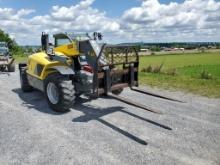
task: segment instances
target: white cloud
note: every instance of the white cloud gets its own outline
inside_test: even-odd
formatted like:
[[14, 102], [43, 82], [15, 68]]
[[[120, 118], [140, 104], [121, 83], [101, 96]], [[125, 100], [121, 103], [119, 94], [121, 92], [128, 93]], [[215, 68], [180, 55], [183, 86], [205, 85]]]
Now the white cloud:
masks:
[[[23, 43], [25, 42], [28, 43], [28, 37], [25, 35], [32, 32], [34, 28], [30, 23], [29, 25], [29, 20], [25, 18], [28, 15], [36, 11], [28, 9], [22, 9], [17, 11], [11, 8], [0, 8], [0, 29], [2, 29], [5, 31], [17, 41], [22, 44]], [[25, 36], [27, 37], [24, 37]]]
[[[152, 37], [155, 39], [157, 39], [151, 35], [155, 33], [160, 37], [164, 36], [168, 39], [170, 38], [176, 41], [180, 41], [187, 40], [191, 41], [210, 40], [220, 40], [220, 29], [216, 31], [216, 28], [220, 28], [219, 24], [220, 20], [220, 2], [212, 0], [186, 0], [182, 3], [172, 2], [168, 4], [160, 4], [158, 0], [144, 0], [140, 7], [132, 8], [124, 12], [122, 18], [122, 22], [124, 22], [124, 25], [128, 32], [131, 31], [134, 37], [141, 33], [143, 37], [142, 36], [143, 41], [146, 37]], [[162, 39], [161, 41], [167, 41]]]
[[106, 16], [106, 12], [92, 7], [95, 0], [83, 0], [76, 4], [71, 6], [52, 6], [50, 12], [45, 15], [36, 15], [31, 17], [31, 13], [35, 12], [33, 9], [27, 9], [15, 10], [11, 8], [0, 8], [0, 22], [1, 20], [0, 28], [9, 33], [21, 44], [39, 44], [41, 31], [45, 31], [50, 33], [63, 32], [61, 31], [70, 32], [78, 31], [83, 32], [88, 32], [99, 31], [103, 33], [107, 41], [114, 42], [147, 41], [154, 42], [179, 41], [220, 41], [220, 2], [213, 0], [186, 0], [182, 3], [172, 2], [168, 4], [162, 4], [157, 0], [143, 0], [140, 6], [128, 9], [129, 10], [124, 11], [123, 15], [116, 18], [111, 18]]
[[118, 21], [114, 19], [106, 17], [105, 13], [91, 7], [94, 0], [84, 0], [73, 6], [66, 7], [64, 6], [53, 6], [49, 14], [43, 15], [37, 15], [31, 18], [26, 18], [27, 15], [31, 14], [35, 10], [26, 9], [22, 9], [17, 11], [11, 8], [0, 8], [0, 22], [1, 20], [0, 28], [13, 35], [17, 42], [21, 44], [33, 44], [38, 43], [39, 45], [39, 40], [41, 32], [44, 31], [51, 33], [62, 32], [76, 32], [74, 31], [87, 32], [100, 31], [104, 33], [113, 33], [120, 32], [120, 25]]
[[52, 7], [52, 11], [49, 16], [49, 18], [47, 15], [47, 22], [48, 22], [53, 26], [61, 29], [59, 30], [75, 31], [73, 30], [80, 31], [93, 31], [95, 30], [107, 32], [110, 31], [115, 31], [119, 30], [120, 26], [120, 24], [116, 21], [112, 19], [105, 16], [105, 12], [101, 12], [98, 10], [91, 7], [91, 6], [94, 1], [95, 0], [85, 0], [76, 5], [68, 7], [60, 6], [54, 6]]
[[88, 32], [99, 31], [105, 33], [115, 33], [120, 32], [120, 25], [119, 21], [106, 17], [105, 12], [102, 12], [97, 9], [92, 8], [91, 6], [94, 1], [95, 0], [86, 0], [74, 5], [69, 7], [61, 6], [53, 6], [51, 11], [49, 14], [41, 16], [36, 16], [31, 19], [30, 22], [33, 25], [38, 26], [38, 29], [45, 31], [47, 31], [53, 33], [65, 31], [66, 32]]

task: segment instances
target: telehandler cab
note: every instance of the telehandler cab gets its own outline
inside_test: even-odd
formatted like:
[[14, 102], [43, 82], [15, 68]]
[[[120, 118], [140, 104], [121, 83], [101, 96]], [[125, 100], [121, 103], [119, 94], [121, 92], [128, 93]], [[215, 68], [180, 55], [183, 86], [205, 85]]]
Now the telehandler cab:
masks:
[[102, 39], [102, 35], [99, 33], [94, 33], [92, 38], [87, 34], [74, 34], [60, 33], [54, 35], [54, 44], [49, 43], [49, 34], [42, 33], [41, 39], [42, 45], [42, 52], [37, 53], [29, 56], [26, 64], [23, 63], [19, 64], [21, 88], [24, 92], [32, 91], [35, 88], [45, 93], [45, 95], [50, 106], [54, 111], [61, 112], [68, 111], [70, 107], [74, 104], [76, 98], [82, 94], [97, 97], [101, 95], [107, 95], [126, 103], [155, 113], [160, 113], [160, 112], [149, 108], [143, 105], [119, 96], [118, 95], [122, 92], [125, 87], [129, 87], [133, 90], [139, 92], [175, 101], [177, 100], [157, 95], [138, 89], [138, 69], [139, 63], [138, 48], [135, 46], [101, 44], [97, 41]]

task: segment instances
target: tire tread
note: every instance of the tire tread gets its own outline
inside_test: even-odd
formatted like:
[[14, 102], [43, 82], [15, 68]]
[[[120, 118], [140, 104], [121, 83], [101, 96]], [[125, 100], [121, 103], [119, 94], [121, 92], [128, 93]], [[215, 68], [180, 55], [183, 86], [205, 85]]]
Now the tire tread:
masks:
[[47, 96], [48, 101], [50, 106], [54, 111], [59, 112], [64, 112], [68, 111], [73, 104], [74, 104], [75, 100], [75, 89], [73, 83], [72, 85], [72, 80], [69, 80], [64, 76], [57, 73], [54, 74], [49, 76], [48, 76], [45, 82], [45, 91], [44, 89], [46, 96], [48, 95], [46, 93], [46, 85], [50, 82], [54, 82], [59, 85], [58, 86], [61, 95], [60, 99], [61, 98], [57, 105], [55, 105], [51, 104]]

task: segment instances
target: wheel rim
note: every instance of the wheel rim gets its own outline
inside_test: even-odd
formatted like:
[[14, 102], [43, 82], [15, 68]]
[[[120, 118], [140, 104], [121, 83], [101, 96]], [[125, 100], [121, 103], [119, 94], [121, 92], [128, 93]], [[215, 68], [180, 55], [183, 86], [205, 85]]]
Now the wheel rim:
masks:
[[47, 86], [47, 94], [49, 101], [53, 104], [57, 104], [59, 100], [59, 94], [58, 89], [54, 83], [50, 82], [49, 82]]

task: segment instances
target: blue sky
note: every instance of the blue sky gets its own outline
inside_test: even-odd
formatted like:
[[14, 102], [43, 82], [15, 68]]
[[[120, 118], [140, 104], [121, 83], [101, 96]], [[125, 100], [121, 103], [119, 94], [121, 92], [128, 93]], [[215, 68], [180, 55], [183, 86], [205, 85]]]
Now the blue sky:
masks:
[[[45, 1], [41, 0], [35, 1], [37, 0], [1, 0], [0, 5], [1, 3], [1, 7], [12, 7], [16, 9], [25, 8], [31, 8], [36, 9], [37, 12], [34, 14], [41, 13], [39, 14], [44, 14], [48, 13], [48, 10], [50, 10], [51, 6], [57, 5], [64, 6], [69, 6], [75, 4], [76, 4], [81, 0], [51, 0]], [[97, 0], [92, 6], [102, 11], [106, 11], [108, 15], [112, 16], [116, 16], [122, 13], [123, 11], [124, 10], [130, 7], [140, 4], [140, 2], [133, 0], [132, 1], [126, 0], [111, 0], [106, 2], [106, 1], [101, 0]]]
[[[44, 14], [48, 13], [48, 10], [50, 10], [51, 6], [57, 5], [64, 6], [69, 6], [75, 4], [76, 4], [81, 1], [79, 0], [32, 0], [0, 0], [0, 6], [3, 7], [19, 9], [24, 8], [36, 9], [36, 13], [34, 14]], [[106, 11], [107, 15], [111, 17], [116, 17], [121, 15], [125, 10], [135, 6], [140, 6], [142, 0], [96, 0], [92, 6], [102, 11]], [[170, 0], [160, 0], [161, 3], [166, 4], [170, 3], [172, 1]], [[176, 0], [172, 2], [183, 2], [183, 0]]]
[[[107, 42], [111, 42], [115, 43], [122, 42], [135, 42], [139, 41], [152, 42], [164, 42], [207, 41], [220, 41], [220, 0], [107, 0], [43, 0], [0, 0], [0, 28], [9, 33], [11, 37], [15, 38], [19, 44], [39, 44], [39, 36], [42, 31], [45, 31], [49, 33], [54, 33], [63, 31], [68, 32], [89, 32], [98, 31], [103, 33]], [[29, 36], [29, 41], [25, 40], [27, 36]]]

